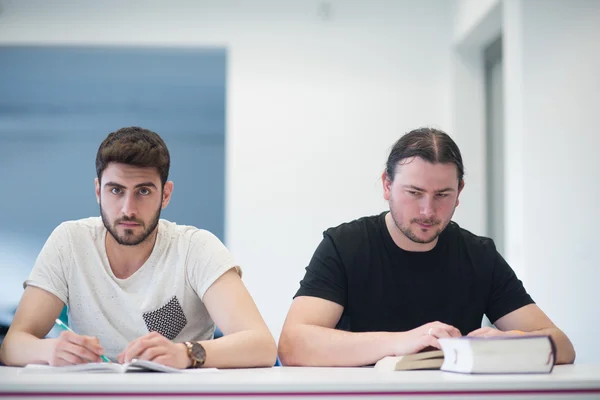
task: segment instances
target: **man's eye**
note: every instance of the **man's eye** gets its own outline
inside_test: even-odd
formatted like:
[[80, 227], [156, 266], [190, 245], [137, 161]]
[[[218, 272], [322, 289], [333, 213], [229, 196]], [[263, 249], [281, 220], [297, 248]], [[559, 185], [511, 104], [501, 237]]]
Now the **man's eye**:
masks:
[[111, 193], [116, 195], [121, 193], [122, 192], [120, 188], [114, 187], [111, 189]]
[[419, 192], [413, 191], [407, 191], [409, 194], [415, 196], [419, 194]]
[[146, 188], [141, 188], [139, 191], [139, 192], [142, 196], [146, 196], [150, 194], [150, 190]]
[[439, 197], [442, 198], [448, 197], [448, 194], [446, 193], [441, 193], [436, 195]]

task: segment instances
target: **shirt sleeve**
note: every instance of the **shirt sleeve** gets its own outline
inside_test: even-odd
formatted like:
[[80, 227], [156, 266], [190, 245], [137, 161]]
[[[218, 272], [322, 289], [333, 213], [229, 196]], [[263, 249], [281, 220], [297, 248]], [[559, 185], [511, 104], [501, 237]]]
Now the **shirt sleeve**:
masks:
[[299, 289], [294, 297], [305, 296], [316, 297], [332, 301], [344, 307], [347, 307], [347, 275], [342, 261], [334, 242], [330, 236], [325, 234], [323, 239], [317, 248], [309, 264], [306, 268], [305, 277], [301, 280]]
[[24, 283], [23, 287], [32, 286], [40, 288], [58, 297], [63, 303], [68, 304], [68, 279], [72, 253], [69, 232], [64, 222], [56, 228], [50, 235], [38, 256], [31, 272], [28, 278]]
[[494, 323], [503, 316], [526, 305], [534, 303], [534, 301], [526, 291], [521, 281], [517, 277], [512, 269], [504, 259], [496, 250], [492, 243], [492, 248], [494, 256], [494, 267], [492, 275], [492, 286], [486, 314], [492, 323]]
[[237, 273], [242, 276], [241, 268], [237, 265], [232, 255], [222, 242], [213, 234], [205, 230], [199, 230], [191, 236], [186, 267], [186, 272], [188, 281], [201, 300], [208, 289], [218, 278], [231, 269], [235, 268]]

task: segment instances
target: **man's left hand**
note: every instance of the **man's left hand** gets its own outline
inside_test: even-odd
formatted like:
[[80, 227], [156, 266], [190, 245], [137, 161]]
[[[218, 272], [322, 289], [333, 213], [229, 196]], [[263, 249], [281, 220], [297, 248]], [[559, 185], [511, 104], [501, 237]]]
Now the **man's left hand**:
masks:
[[127, 363], [134, 359], [146, 360], [156, 362], [171, 367], [183, 369], [188, 368], [191, 362], [187, 354], [187, 349], [184, 343], [174, 343], [168, 339], [156, 332], [152, 332], [131, 342], [118, 356], [119, 363]]

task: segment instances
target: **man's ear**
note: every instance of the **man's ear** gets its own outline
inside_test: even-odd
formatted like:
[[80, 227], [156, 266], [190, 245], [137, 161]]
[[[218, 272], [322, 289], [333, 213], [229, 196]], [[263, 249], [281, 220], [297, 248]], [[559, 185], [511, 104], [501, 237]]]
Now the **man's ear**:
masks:
[[465, 184], [464, 179], [461, 179], [461, 181], [459, 183], [457, 196], [455, 208], [456, 207], [459, 205], [459, 198], [460, 194], [464, 188]]
[[100, 202], [100, 183], [98, 179], [99, 178], [95, 178], [94, 180], [95, 188], [95, 192], [98, 205]]
[[383, 189], [384, 199], [388, 201], [389, 201], [391, 191], [391, 187], [392, 181], [389, 179], [386, 171], [384, 171], [381, 176]]
[[169, 182], [166, 182], [163, 188], [162, 200], [161, 207], [162, 209], [166, 208], [170, 201], [174, 186], [174, 183], [171, 181], [167, 181]]

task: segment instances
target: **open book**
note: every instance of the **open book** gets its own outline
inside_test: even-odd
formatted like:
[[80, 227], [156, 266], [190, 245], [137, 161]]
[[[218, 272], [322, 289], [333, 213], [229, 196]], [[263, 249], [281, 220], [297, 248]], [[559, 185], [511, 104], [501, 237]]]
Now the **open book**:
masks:
[[440, 338], [439, 342], [445, 355], [441, 370], [450, 372], [471, 373], [548, 373], [552, 371], [555, 362], [556, 352], [555, 344], [550, 336], [500, 336], [487, 338], [470, 337], [452, 338]]
[[56, 367], [47, 365], [31, 364], [26, 365], [23, 371], [27, 372], [72, 373], [76, 372], [97, 373], [115, 373], [138, 372], [161, 372], [178, 373], [201, 372], [215, 370], [215, 368], [189, 369], [178, 369], [154, 362], [134, 359], [131, 362], [123, 364], [113, 363], [90, 363]]
[[442, 350], [427, 350], [414, 354], [399, 356], [392, 356], [384, 357], [375, 364], [374, 368], [380, 370], [396, 371], [403, 370], [439, 369], [444, 361], [444, 355]]

